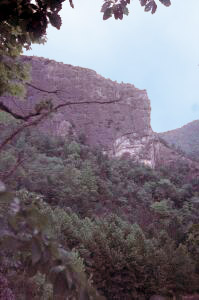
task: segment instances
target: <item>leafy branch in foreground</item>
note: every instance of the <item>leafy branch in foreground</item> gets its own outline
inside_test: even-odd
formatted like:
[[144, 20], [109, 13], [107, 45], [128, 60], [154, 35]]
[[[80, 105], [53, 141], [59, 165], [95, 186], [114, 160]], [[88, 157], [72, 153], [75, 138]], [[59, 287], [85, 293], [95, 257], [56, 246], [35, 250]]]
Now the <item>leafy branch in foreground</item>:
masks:
[[[30, 49], [32, 43], [44, 43], [46, 40], [46, 31], [49, 24], [58, 29], [60, 29], [62, 22], [59, 13], [62, 8], [62, 4], [65, 0], [54, 1], [50, 0], [38, 0], [34, 1], [28, 0], [4, 0], [0, 2], [0, 95], [7, 93], [16, 96], [21, 96], [24, 92], [24, 84], [28, 79], [26, 67], [22, 63], [18, 62], [16, 58], [23, 52], [23, 48]], [[73, 7], [72, 1], [70, 1], [71, 6]]]
[[[103, 14], [103, 19], [106, 20], [113, 16], [114, 16], [115, 19], [119, 19], [122, 20], [124, 15], [128, 15], [129, 13], [129, 11], [127, 7], [130, 3], [130, 0], [104, 0], [104, 3], [101, 9], [101, 11]], [[144, 7], [146, 12], [150, 12], [149, 11], [153, 14], [156, 12], [157, 8], [157, 1], [153, 0], [140, 0], [140, 4]], [[159, 0], [163, 5], [167, 6], [167, 7], [171, 5], [171, 4], [170, 0]]]
[[[53, 299], [62, 300], [60, 299], [103, 300], [104, 298], [98, 295], [95, 289], [90, 285], [82, 268], [74, 258], [74, 253], [63, 248], [61, 246], [53, 236], [49, 228], [53, 221], [49, 215], [45, 215], [40, 212], [39, 207], [36, 202], [23, 202], [15, 197], [12, 199], [12, 194], [9, 195], [11, 201], [10, 208], [10, 212], [8, 216], [8, 229], [1, 232], [0, 237], [1, 250], [15, 249], [15, 254], [18, 252], [24, 267], [22, 272], [26, 272], [29, 277], [35, 276], [38, 272], [45, 276], [45, 281], [53, 285]], [[2, 182], [3, 189], [0, 195], [0, 200], [4, 199], [6, 194], [5, 187]]]
[[15, 300], [15, 297], [11, 289], [10, 289], [8, 285], [8, 281], [0, 272], [0, 299], [7, 300]]

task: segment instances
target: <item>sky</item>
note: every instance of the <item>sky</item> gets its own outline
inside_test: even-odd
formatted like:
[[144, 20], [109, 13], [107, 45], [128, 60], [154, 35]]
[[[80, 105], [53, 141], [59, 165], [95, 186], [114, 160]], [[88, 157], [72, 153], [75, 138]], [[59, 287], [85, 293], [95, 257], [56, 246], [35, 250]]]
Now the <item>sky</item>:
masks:
[[47, 34], [48, 40], [45, 45], [33, 45], [31, 50], [23, 54], [45, 57], [69, 64], [92, 69], [104, 77], [121, 82], [134, 84], [137, 88], [146, 89], [151, 103], [151, 121], [152, 129], [157, 132], [166, 131], [181, 127], [187, 123], [199, 118], [199, 0], [173, 0], [171, 6], [167, 8], [158, 1], [158, 8], [155, 14], [146, 13], [137, 0], [133, 0], [129, 8], [130, 12], [129, 16], [125, 16], [123, 21], [112, 19], [103, 22], [100, 10], [103, 0], [73, 0], [76, 9], [70, 8], [67, 0], [63, 7], [61, 14], [63, 23], [60, 30], [49, 27]]

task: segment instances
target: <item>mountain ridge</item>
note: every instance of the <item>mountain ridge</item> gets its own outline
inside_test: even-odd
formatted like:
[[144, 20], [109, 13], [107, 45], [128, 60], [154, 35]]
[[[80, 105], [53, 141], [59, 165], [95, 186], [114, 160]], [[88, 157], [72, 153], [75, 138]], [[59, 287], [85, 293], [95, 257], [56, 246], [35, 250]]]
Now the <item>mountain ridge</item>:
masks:
[[59, 135], [63, 137], [69, 134], [82, 136], [89, 145], [93, 147], [99, 147], [110, 156], [120, 157], [125, 155], [130, 156], [135, 160], [154, 168], [159, 165], [171, 163], [177, 159], [182, 159], [189, 164], [193, 164], [190, 158], [185, 157], [176, 152], [169, 143], [165, 144], [162, 140], [162, 135], [154, 132], [151, 127], [151, 108], [149, 99], [146, 90], [139, 90], [133, 84], [125, 83], [120, 83], [107, 79], [90, 69], [69, 65], [52, 60], [34, 56], [21, 56], [20, 59], [23, 63], [29, 63], [32, 69], [31, 74], [32, 78], [27, 90], [27, 101], [21, 101], [11, 97], [0, 97], [0, 101], [4, 102], [15, 112], [25, 115], [36, 110], [37, 105], [42, 101], [50, 100], [54, 105], [67, 103], [68, 101], [73, 103], [64, 107], [39, 124], [38, 128], [48, 134]]
[[169, 145], [174, 147], [181, 151], [182, 151], [191, 158], [195, 160], [199, 160], [199, 120], [195, 120], [193, 121], [188, 123], [179, 128], [172, 130], [160, 133], [158, 135], [166, 141]]

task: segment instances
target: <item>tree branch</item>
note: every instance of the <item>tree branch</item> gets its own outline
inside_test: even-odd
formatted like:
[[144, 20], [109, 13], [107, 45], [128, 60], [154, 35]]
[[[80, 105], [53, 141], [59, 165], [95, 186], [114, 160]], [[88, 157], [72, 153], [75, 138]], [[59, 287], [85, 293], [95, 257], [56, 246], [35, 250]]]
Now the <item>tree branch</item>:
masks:
[[9, 114], [13, 117], [18, 120], [24, 120], [24, 116], [18, 114], [14, 112], [7, 107], [4, 103], [0, 102], [0, 110], [5, 112]]
[[51, 91], [45, 90], [41, 88], [39, 88], [37, 87], [32, 84], [28, 83], [26, 83], [26, 85], [39, 91], [44, 92], [51, 94], [57, 94], [57, 93], [62, 91], [60, 90], [55, 90]]
[[21, 157], [21, 153], [19, 153], [17, 160], [13, 167], [9, 170], [2, 176], [1, 177], [2, 181], [4, 181], [5, 182], [9, 177], [13, 175], [13, 174], [17, 169], [26, 159]]
[[93, 104], [110, 104], [120, 102], [123, 100], [121, 99], [113, 99], [115, 100], [107, 101], [88, 101], [72, 102], [66, 102], [58, 105], [53, 108], [53, 111], [57, 111], [58, 109], [66, 106], [75, 105]]
[[[0, 110], [1, 110], [9, 114], [13, 117], [18, 120], [28, 121], [30, 118], [38, 116], [42, 114], [45, 109], [45, 108], [42, 109], [38, 111], [32, 112], [29, 114], [24, 116], [16, 113], [14, 112], [4, 104], [5, 103], [0, 102]], [[67, 106], [73, 105], [98, 104], [109, 104], [116, 103], [122, 101], [122, 99], [113, 99], [115, 100], [107, 101], [86, 101], [72, 102], [70, 101], [62, 103], [56, 106], [51, 109], [51, 112], [55, 112], [60, 108]], [[72, 96], [71, 99], [74, 99]]]
[[51, 113], [49, 112], [45, 112], [47, 113], [43, 113], [39, 118], [33, 120], [28, 123], [23, 123], [23, 125], [18, 127], [18, 128], [9, 135], [0, 145], [0, 152], [2, 151], [3, 147], [9, 143], [14, 137], [26, 128], [36, 125], [40, 122]]
[[[21, 126], [20, 126], [5, 139], [0, 145], [0, 153], [2, 149], [5, 145], [6, 145], [18, 134], [26, 128], [29, 127], [36, 125], [51, 113], [55, 112], [60, 108], [67, 106], [73, 105], [98, 104], [100, 105], [105, 104], [109, 104], [116, 103], [122, 101], [121, 97], [120, 99], [116, 99], [109, 101], [88, 101], [70, 102], [70, 101], [63, 103], [51, 108], [50, 110], [44, 112], [45, 108], [42, 109], [36, 112], [31, 113], [25, 116], [19, 115], [15, 113], [14, 113], [7, 107], [2, 103], [0, 103], [0, 109], [6, 112], [11, 114], [14, 118], [19, 119], [25, 121], [25, 123]], [[28, 122], [30, 118], [37, 117], [38, 115], [38, 118]]]

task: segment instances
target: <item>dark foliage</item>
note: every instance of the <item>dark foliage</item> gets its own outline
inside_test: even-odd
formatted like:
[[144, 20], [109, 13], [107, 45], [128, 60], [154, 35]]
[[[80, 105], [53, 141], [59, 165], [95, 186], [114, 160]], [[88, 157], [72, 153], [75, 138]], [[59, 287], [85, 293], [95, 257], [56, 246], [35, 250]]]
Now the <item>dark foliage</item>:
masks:
[[[129, 11], [127, 7], [130, 2], [130, 0], [113, 0], [115, 1], [108, 0], [104, 0], [104, 3], [102, 7], [101, 11], [103, 14], [103, 19], [106, 20], [113, 16], [114, 16], [115, 19], [119, 19], [122, 20], [124, 15], [128, 15], [129, 13]], [[150, 12], [149, 11], [153, 14], [155, 13], [157, 9], [157, 5], [155, 0], [140, 0], [141, 7], [142, 6], [144, 6], [146, 12]], [[171, 4], [170, 0], [159, 0], [160, 2], [166, 6], [170, 6]]]
[[178, 151], [189, 157], [190, 159], [194, 160], [199, 161], [199, 121], [197, 120], [196, 120], [178, 129], [162, 133], [158, 133], [162, 141], [166, 143], [171, 147], [172, 147]]
[[[22, 133], [18, 139], [14, 139], [11, 144], [1, 153], [0, 161], [1, 169], [1, 178], [10, 189], [17, 190], [17, 197], [24, 203], [35, 204], [40, 213], [34, 214], [34, 224], [41, 223], [43, 230], [52, 236], [57, 246], [61, 247], [77, 258], [76, 264], [86, 271], [87, 276], [97, 289], [101, 293], [108, 299], [137, 299], [145, 295], [160, 294], [170, 296], [194, 292], [198, 291], [198, 278], [199, 274], [198, 257], [199, 191], [198, 178], [187, 176], [190, 172], [189, 167], [180, 161], [172, 167], [153, 170], [148, 167], [134, 163], [131, 159], [112, 159], [101, 153], [99, 149], [93, 150], [79, 140], [71, 137], [67, 139], [46, 136], [36, 131], [27, 130]], [[32, 254], [24, 244], [23, 249], [18, 249], [14, 256], [9, 251], [2, 254], [2, 268], [7, 270], [6, 276], [9, 276], [12, 287], [19, 300], [18, 286], [22, 284], [26, 287], [24, 292], [35, 291], [30, 298], [41, 297], [42, 293], [52, 293], [49, 283], [42, 277], [47, 269], [43, 268], [46, 262], [45, 251], [45, 241], [42, 236], [38, 237], [39, 231], [32, 231], [34, 250]], [[26, 228], [17, 229], [18, 237], [22, 238], [27, 228], [30, 235], [31, 209], [22, 217], [29, 217], [21, 223], [27, 224]], [[8, 213], [9, 206], [5, 199], [1, 204], [2, 225], [6, 228], [5, 217]], [[34, 267], [34, 276], [30, 277], [29, 269], [25, 267], [32, 256]], [[53, 255], [47, 261], [48, 266], [56, 263]], [[25, 280], [20, 270], [25, 270], [29, 280]], [[52, 221], [44, 223], [46, 216]], [[23, 163], [17, 165], [19, 156]], [[16, 274], [16, 260], [19, 268]], [[16, 275], [20, 280], [15, 282]], [[47, 247], [51, 247], [50, 239]], [[10, 172], [16, 164], [14, 171]], [[26, 254], [24, 259], [23, 250]]]
[[15, 298], [10, 288], [9, 288], [7, 279], [0, 273], [0, 300], [15, 300]]

